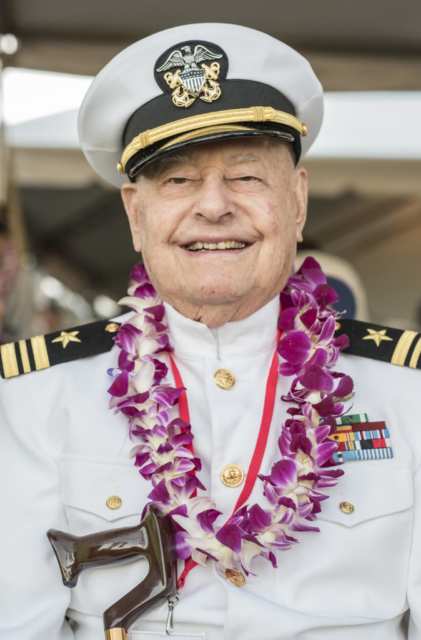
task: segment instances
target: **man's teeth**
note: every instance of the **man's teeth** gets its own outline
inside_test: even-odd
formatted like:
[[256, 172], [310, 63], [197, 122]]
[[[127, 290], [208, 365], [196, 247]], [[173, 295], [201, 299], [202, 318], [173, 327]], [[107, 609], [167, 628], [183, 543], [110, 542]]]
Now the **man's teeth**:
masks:
[[245, 247], [246, 243], [238, 241], [233, 240], [230, 240], [217, 243], [206, 243], [198, 241], [186, 245], [186, 249], [190, 251], [210, 251], [230, 249], [241, 249]]

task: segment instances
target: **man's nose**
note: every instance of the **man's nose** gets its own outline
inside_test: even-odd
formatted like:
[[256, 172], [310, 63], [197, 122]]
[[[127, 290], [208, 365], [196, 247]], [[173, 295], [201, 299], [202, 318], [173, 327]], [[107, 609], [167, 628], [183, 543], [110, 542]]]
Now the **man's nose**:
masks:
[[215, 223], [219, 222], [224, 216], [229, 217], [233, 212], [233, 204], [230, 196], [230, 192], [222, 174], [216, 172], [203, 177], [200, 189], [197, 193], [197, 197], [194, 210], [194, 214], [205, 218], [210, 222]]

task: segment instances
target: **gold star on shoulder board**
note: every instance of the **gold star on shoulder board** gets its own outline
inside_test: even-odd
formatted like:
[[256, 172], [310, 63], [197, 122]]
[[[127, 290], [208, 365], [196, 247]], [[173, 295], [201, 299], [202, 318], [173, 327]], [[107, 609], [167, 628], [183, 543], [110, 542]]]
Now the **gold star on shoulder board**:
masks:
[[78, 331], [74, 331], [67, 333], [69, 332], [62, 331], [60, 337], [55, 338], [57, 339], [52, 340], [52, 343], [61, 342], [63, 346], [63, 348], [66, 348], [70, 341], [71, 342], [81, 342], [81, 340], [75, 336], [80, 332]]
[[393, 339], [387, 336], [386, 333], [386, 329], [385, 329], [378, 331], [371, 329], [367, 329], [367, 330], [370, 335], [366, 336], [361, 339], [366, 340], [371, 339], [377, 344], [375, 345], [380, 346], [380, 344], [383, 340], [388, 341], [393, 341]]

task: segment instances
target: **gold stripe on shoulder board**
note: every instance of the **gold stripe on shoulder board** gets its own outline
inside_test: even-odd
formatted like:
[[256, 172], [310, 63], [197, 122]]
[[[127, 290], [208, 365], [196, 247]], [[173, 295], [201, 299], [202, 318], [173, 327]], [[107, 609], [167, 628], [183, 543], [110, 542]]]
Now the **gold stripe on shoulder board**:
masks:
[[417, 368], [418, 361], [421, 353], [421, 336], [415, 346], [414, 351], [412, 355], [410, 360], [409, 367], [413, 368]]
[[31, 372], [30, 362], [29, 359], [26, 342], [25, 340], [20, 340], [19, 342], [19, 346], [22, 363], [24, 373], [28, 373]]
[[14, 343], [9, 343], [0, 346], [0, 354], [2, 362], [4, 374], [4, 377], [7, 378], [13, 377], [19, 375], [18, 365]]
[[407, 355], [412, 344], [416, 336], [419, 335], [416, 331], [405, 330], [401, 336], [398, 342], [392, 357], [391, 362], [393, 364], [404, 366]]
[[31, 343], [35, 362], [36, 370], [46, 369], [50, 367], [49, 357], [47, 351], [45, 339], [44, 335], [39, 335], [41, 336], [31, 337]]

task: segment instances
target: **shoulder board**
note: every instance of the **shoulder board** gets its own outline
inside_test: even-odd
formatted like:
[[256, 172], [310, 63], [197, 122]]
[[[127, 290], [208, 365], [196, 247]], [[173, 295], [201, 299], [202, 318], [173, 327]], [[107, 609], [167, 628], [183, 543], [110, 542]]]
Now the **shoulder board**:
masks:
[[421, 333], [414, 331], [396, 329], [350, 319], [343, 318], [338, 320], [335, 335], [337, 337], [345, 333], [349, 338], [349, 346], [342, 352], [387, 362], [397, 365], [421, 369]]
[[77, 327], [44, 335], [36, 336], [26, 340], [0, 345], [0, 373], [2, 378], [9, 378], [34, 371], [45, 369], [55, 365], [60, 364], [110, 351], [114, 344], [113, 338], [121, 324], [108, 320], [102, 320]]
[[[73, 328], [6, 344], [0, 346], [0, 375], [4, 378], [9, 378], [34, 371], [45, 369], [55, 365], [96, 355], [110, 351], [114, 344], [113, 338], [119, 327], [119, 323], [103, 320]], [[344, 334], [348, 336], [350, 345], [342, 352], [383, 361], [402, 366], [421, 369], [421, 334], [415, 331], [396, 329], [344, 318], [337, 321], [336, 337]]]

